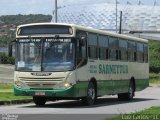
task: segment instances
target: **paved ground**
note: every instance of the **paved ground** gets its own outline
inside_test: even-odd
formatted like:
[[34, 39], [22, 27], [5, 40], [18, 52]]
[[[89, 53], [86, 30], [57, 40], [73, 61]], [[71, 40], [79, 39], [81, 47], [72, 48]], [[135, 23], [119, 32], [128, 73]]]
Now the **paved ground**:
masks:
[[0, 83], [3, 83], [1, 82], [6, 83], [13, 83], [14, 73], [14, 65], [8, 65], [0, 64]]
[[[80, 117], [80, 114], [85, 114], [88, 120], [89, 119], [92, 118], [92, 120], [99, 120], [103, 118], [108, 115], [122, 114], [134, 112], [139, 111], [144, 109], [149, 108], [153, 106], [160, 106], [160, 87], [150, 87], [140, 92], [137, 92], [136, 95], [135, 99], [129, 102], [127, 101], [118, 101], [116, 96], [106, 96], [102, 98], [98, 99], [97, 103], [91, 107], [85, 106], [79, 101], [64, 101], [48, 102], [45, 106], [41, 107], [37, 107], [33, 104], [16, 105], [10, 106], [1, 106], [0, 109], [0, 113], [3, 114], [7, 114], [5, 113], [12, 114], [26, 114], [26, 117], [27, 116], [35, 119], [37, 117], [42, 114], [50, 114], [48, 118], [52, 118], [54, 114], [55, 115], [60, 114], [64, 115], [69, 115], [68, 117], [73, 114], [76, 116], [74, 117], [78, 116], [76, 115], [77, 113]], [[96, 117], [95, 116], [95, 115], [99, 116], [98, 118]], [[73, 117], [73, 120], [75, 119], [77, 119]], [[28, 114], [33, 114], [31, 115], [27, 115]], [[34, 115], [34, 114], [38, 114], [39, 115]], [[102, 116], [99, 114], [103, 114]], [[87, 117], [87, 115], [91, 115], [89, 116]]]
[[[20, 120], [29, 120], [27, 119], [33, 120], [37, 119], [41, 120], [43, 119], [48, 120], [52, 119], [56, 120], [60, 120], [65, 118], [67, 120], [86, 120], [84, 119], [91, 120], [104, 120], [104, 118], [114, 116], [118, 114], [122, 114], [134, 112], [138, 111], [155, 106], [160, 106], [160, 87], [156, 86], [152, 87], [150, 87], [140, 92], [137, 92], [136, 95], [135, 99], [129, 102], [127, 101], [119, 101], [117, 100], [117, 96], [106, 96], [102, 98], [99, 98], [96, 104], [90, 107], [85, 106], [79, 101], [64, 101], [48, 102], [45, 106], [41, 107], [36, 107], [33, 103], [29, 104], [18, 105], [6, 106], [0, 106], [0, 120], [1, 120], [4, 115], [5, 118], [4, 114], [26, 114], [24, 115], [19, 115]], [[13, 76], [14, 66], [12, 65], [4, 65], [0, 64], [0, 83], [3, 82], [12, 83], [13, 81]]]

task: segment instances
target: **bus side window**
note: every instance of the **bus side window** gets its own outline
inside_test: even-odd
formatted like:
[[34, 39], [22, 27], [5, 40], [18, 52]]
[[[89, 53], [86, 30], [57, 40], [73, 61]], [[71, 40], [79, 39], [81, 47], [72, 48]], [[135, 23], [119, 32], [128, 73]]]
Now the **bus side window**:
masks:
[[137, 61], [140, 62], [144, 62], [144, 48], [143, 43], [138, 42], [137, 45]]
[[109, 56], [110, 60], [114, 60], [112, 61], [118, 60], [118, 38], [114, 37], [109, 37]]
[[88, 57], [92, 59], [97, 59], [98, 57], [98, 51], [97, 46], [98, 48], [97, 43], [97, 34], [89, 33], [88, 36]]
[[[86, 59], [86, 45], [81, 45], [80, 43], [79, 50], [79, 57], [83, 59]], [[80, 42], [80, 41], [79, 40], [79, 42]]]
[[127, 61], [128, 60], [127, 57], [127, 40], [123, 39], [119, 39], [119, 60], [123, 61]]
[[136, 53], [137, 55], [136, 50], [136, 42], [130, 41], [128, 41], [128, 61], [135, 62], [133, 61], [137, 61], [137, 58], [136, 55], [137, 57]]
[[106, 59], [109, 59], [109, 49], [107, 47], [106, 52]]
[[146, 44], [144, 44], [144, 62], [146, 62], [147, 64], [148, 60], [148, 45]]
[[122, 53], [121, 55], [122, 51], [121, 50], [118, 51], [119, 53], [118, 52], [119, 56], [119, 60], [122, 60]]
[[108, 59], [108, 36], [99, 36], [98, 40], [99, 50], [99, 58], [100, 60], [104, 60]]
[[137, 54], [138, 53], [134, 52], [134, 61], [137, 61]]
[[86, 58], [86, 45], [87, 33], [83, 31], [77, 31], [76, 35], [77, 47], [77, 57], [80, 58]]

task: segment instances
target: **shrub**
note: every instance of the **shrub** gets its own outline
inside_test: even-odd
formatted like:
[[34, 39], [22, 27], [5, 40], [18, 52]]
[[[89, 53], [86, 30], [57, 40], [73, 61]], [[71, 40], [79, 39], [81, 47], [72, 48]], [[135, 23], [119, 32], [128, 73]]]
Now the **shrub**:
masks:
[[153, 73], [160, 73], [160, 66], [150, 66], [150, 72]]
[[8, 57], [8, 62], [7, 60], [8, 64], [13, 64], [11, 65], [15, 64], [15, 57]]
[[0, 53], [0, 63], [5, 64], [15, 64], [15, 58], [14, 57], [10, 57], [4, 53]]
[[0, 56], [0, 62], [3, 64], [7, 64], [8, 57], [5, 53], [1, 53]]

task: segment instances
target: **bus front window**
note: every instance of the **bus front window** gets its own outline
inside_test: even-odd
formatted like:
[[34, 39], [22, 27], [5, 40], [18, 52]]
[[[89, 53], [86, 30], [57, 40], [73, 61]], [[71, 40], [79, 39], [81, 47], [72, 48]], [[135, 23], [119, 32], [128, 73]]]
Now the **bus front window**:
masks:
[[59, 41], [53, 41], [49, 39], [45, 39], [47, 40], [44, 42], [44, 46], [43, 53], [44, 51], [43, 58], [43, 64], [42, 66], [44, 71], [61, 71], [72, 70], [74, 66], [74, 60], [75, 52], [74, 54], [75, 48], [75, 44], [71, 42], [71, 39], [59, 39]]
[[16, 70], [21, 71], [63, 71], [72, 70], [74, 67], [75, 45], [72, 41], [71, 43], [71, 39], [30, 39], [23, 39], [25, 40], [20, 39], [17, 43], [17, 47], [16, 66]]

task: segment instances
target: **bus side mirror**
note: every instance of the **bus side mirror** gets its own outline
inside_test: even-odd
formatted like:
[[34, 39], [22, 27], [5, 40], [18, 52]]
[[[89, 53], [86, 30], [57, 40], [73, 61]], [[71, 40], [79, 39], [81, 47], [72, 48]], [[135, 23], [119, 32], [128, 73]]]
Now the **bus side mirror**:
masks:
[[86, 37], [85, 36], [81, 36], [79, 40], [80, 46], [85, 46], [86, 41]]

